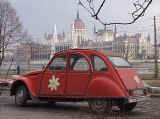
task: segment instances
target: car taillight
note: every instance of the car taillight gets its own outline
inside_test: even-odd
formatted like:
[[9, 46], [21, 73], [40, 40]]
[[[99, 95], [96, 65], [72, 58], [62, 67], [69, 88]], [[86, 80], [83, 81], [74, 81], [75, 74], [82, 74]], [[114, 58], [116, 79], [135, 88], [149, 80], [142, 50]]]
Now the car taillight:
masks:
[[133, 90], [129, 90], [129, 95], [131, 96], [135, 95], [133, 93]]

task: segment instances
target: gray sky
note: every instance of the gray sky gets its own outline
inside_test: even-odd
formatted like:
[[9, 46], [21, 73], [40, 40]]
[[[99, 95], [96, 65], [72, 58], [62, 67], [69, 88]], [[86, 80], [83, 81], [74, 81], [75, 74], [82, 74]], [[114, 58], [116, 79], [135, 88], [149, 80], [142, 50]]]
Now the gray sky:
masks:
[[[57, 26], [58, 32], [62, 32], [64, 30], [65, 32], [69, 32], [71, 23], [72, 23], [76, 16], [76, 14], [78, 7], [76, 3], [76, 0], [10, 0], [13, 5], [16, 9], [20, 18], [25, 28], [28, 30], [30, 34], [36, 37], [43, 36], [44, 33], [47, 32], [51, 33], [55, 23]], [[106, 8], [102, 10], [101, 16], [105, 19], [110, 20], [108, 21], [115, 20], [122, 20], [124, 21], [128, 19], [128, 14], [130, 11], [130, 6], [129, 4], [131, 0], [108, 0], [107, 5], [106, 3]], [[160, 0], [153, 0], [153, 2], [151, 6], [147, 11], [147, 12], [144, 17], [139, 20], [137, 24], [140, 28], [138, 29], [147, 29], [145, 28], [146, 26], [149, 30], [149, 25], [152, 25], [153, 20], [150, 18], [156, 15], [158, 16], [158, 21], [157, 21], [160, 28]], [[96, 24], [99, 28], [103, 28], [103, 26], [95, 21], [94, 19], [89, 16], [89, 15], [83, 8], [79, 7], [80, 14], [80, 18], [85, 22], [86, 26], [89, 30], [90, 33], [92, 28], [93, 28], [93, 24]], [[135, 23], [134, 25], [126, 26], [120, 26], [118, 27], [121, 32], [127, 31], [134, 32], [137, 27]]]

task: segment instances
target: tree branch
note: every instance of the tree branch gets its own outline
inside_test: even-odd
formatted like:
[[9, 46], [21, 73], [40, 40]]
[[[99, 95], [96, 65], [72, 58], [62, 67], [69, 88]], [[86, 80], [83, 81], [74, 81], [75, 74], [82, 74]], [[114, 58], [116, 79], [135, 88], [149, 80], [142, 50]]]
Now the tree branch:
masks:
[[[95, 10], [96, 12], [96, 8], [94, 6], [94, 0], [86, 0], [86, 2], [82, 2], [82, 0], [79, 0], [78, 4], [88, 11], [90, 13], [91, 17], [92, 17], [98, 21], [103, 25], [106, 27], [108, 25], [120, 24], [125, 25], [132, 24], [136, 22], [140, 17], [144, 16], [145, 11], [146, 11], [152, 2], [154, 0], [144, 0], [144, 1], [140, 3], [140, 0], [138, 0], [135, 2], [133, 2], [133, 5], [135, 9], [131, 14], [132, 20], [128, 22], [113, 22], [103, 21], [99, 16], [100, 11], [101, 12], [103, 7], [104, 7], [105, 2], [106, 4], [106, 0], [103, 0], [98, 9], [96, 13]], [[88, 4], [88, 8], [87, 5], [84, 5], [87, 3]], [[92, 3], [92, 7], [91, 5]]]

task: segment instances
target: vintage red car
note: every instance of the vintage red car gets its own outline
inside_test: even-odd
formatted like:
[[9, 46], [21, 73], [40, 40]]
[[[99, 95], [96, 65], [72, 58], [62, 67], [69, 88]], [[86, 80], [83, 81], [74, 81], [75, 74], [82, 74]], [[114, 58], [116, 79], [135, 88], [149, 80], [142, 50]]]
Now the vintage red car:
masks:
[[112, 108], [112, 106], [117, 106], [123, 111], [130, 111], [136, 106], [137, 102], [143, 100], [147, 96], [147, 92], [144, 87], [144, 83], [137, 74], [135, 70], [132, 69], [130, 65], [127, 61], [120, 57], [107, 56], [95, 50], [83, 49], [73, 49], [69, 50], [66, 50], [56, 53], [50, 61], [46, 67], [41, 70], [28, 73], [16, 79], [13, 83], [11, 87], [11, 96], [15, 95], [15, 103], [20, 106], [25, 105], [28, 100], [34, 99], [45, 100], [49, 102], [68, 101], [88, 101], [89, 106], [92, 111], [99, 112], [110, 111]]

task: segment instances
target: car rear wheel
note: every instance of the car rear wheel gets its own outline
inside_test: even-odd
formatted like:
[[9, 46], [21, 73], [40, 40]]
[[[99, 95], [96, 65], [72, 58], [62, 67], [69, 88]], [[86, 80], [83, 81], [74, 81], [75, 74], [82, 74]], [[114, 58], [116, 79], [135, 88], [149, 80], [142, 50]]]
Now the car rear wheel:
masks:
[[112, 103], [110, 101], [102, 100], [90, 100], [89, 102], [88, 100], [89, 107], [91, 110], [92, 111], [98, 113], [110, 113], [112, 109]]
[[137, 103], [135, 101], [134, 103], [130, 103], [124, 104], [120, 106], [119, 105], [120, 111], [125, 113], [126, 112], [131, 112], [135, 107]]
[[24, 106], [26, 104], [28, 97], [28, 92], [26, 87], [22, 85], [23, 86], [19, 86], [16, 91], [15, 96], [15, 104], [19, 106]]

